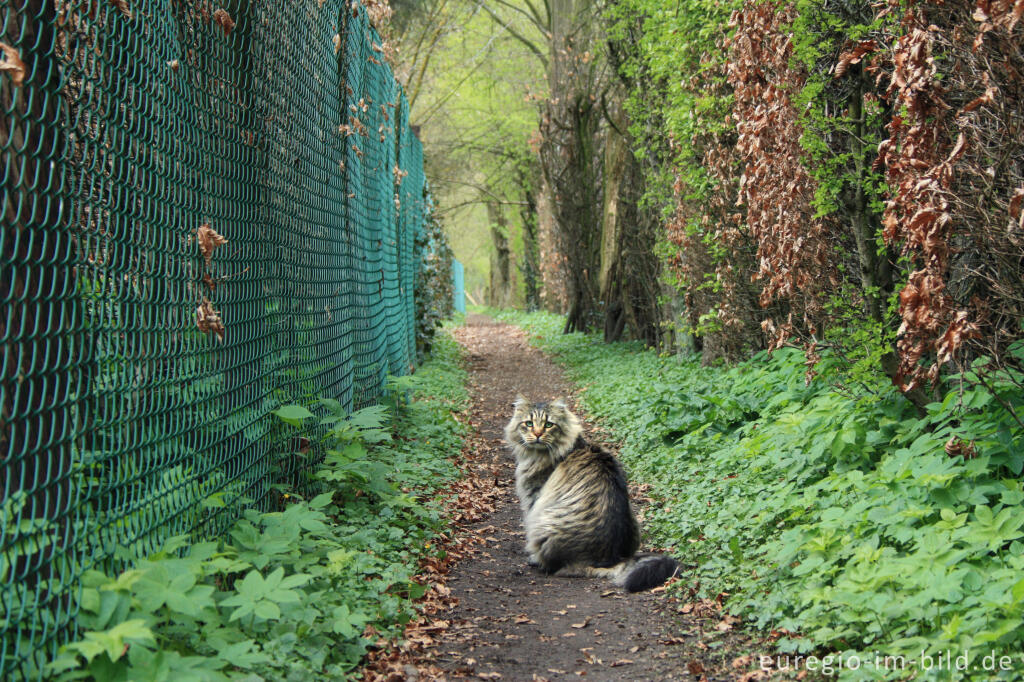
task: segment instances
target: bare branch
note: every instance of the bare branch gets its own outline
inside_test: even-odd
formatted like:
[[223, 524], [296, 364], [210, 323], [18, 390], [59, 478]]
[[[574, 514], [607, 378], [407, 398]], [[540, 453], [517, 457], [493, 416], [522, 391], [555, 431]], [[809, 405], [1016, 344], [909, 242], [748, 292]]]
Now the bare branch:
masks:
[[[505, 22], [489, 7], [481, 0], [476, 0], [478, 6], [487, 12], [494, 22], [510, 35], [528, 48], [541, 62], [546, 71], [548, 67], [548, 61], [546, 55], [530, 40], [512, 28], [511, 21]], [[522, 13], [521, 9], [513, 8], [520, 12]], [[503, 5], [508, 3], [501, 2]], [[550, 33], [545, 34], [550, 36]]]
[[524, 0], [539, 29], [550, 41], [551, 33], [550, 34], [551, 18], [550, 9], [547, 0], [544, 1], [545, 12], [545, 16], [541, 15], [537, 8], [531, 0]]
[[527, 205], [524, 201], [514, 201], [503, 198], [495, 194], [488, 188], [480, 184], [447, 178], [433, 178], [434, 183], [445, 183], [464, 186], [472, 188], [491, 198], [490, 200], [503, 205], [514, 205], [518, 206]]

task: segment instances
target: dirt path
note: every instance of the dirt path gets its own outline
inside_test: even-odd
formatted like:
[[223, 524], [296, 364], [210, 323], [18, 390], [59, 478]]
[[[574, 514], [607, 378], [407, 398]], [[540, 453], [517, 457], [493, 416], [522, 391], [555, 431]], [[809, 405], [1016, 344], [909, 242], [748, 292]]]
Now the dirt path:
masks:
[[407, 678], [448, 679], [558, 680], [585, 677], [589, 680], [661, 680], [738, 679], [753, 666], [730, 666], [739, 647], [729, 644], [731, 624], [712, 601], [686, 605], [665, 597], [663, 589], [629, 596], [600, 579], [546, 577], [527, 566], [522, 547], [523, 536], [513, 480], [514, 462], [502, 443], [502, 430], [510, 413], [510, 404], [518, 392], [532, 399], [572, 398], [572, 388], [555, 365], [527, 343], [522, 331], [470, 314], [464, 327], [453, 332], [467, 352], [471, 396], [470, 424], [476, 431], [470, 439], [471, 455], [479, 460], [497, 493], [490, 498], [494, 511], [464, 529], [477, 537], [476, 550], [452, 566], [446, 580], [453, 606], [431, 616], [437, 624], [429, 644], [416, 655], [417, 675], [407, 666]]
[[[528, 344], [523, 331], [471, 314], [464, 325], [452, 333], [466, 351], [471, 407], [459, 417], [472, 428], [458, 460], [463, 475], [444, 492], [444, 506], [454, 531], [439, 539], [444, 556], [423, 561], [418, 581], [430, 588], [420, 604], [422, 615], [406, 626], [402, 641], [390, 644], [382, 639], [370, 652], [360, 675], [365, 682], [426, 682], [456, 680], [548, 681], [578, 679], [638, 682], [738, 680], [744, 682], [768, 678], [757, 666], [757, 653], [771, 650], [766, 641], [757, 641], [739, 628], [738, 620], [722, 612], [721, 598], [681, 601], [661, 588], [629, 596], [601, 579], [547, 577], [526, 566], [519, 508], [514, 486], [514, 461], [501, 440], [517, 392], [536, 400], [564, 396], [574, 403], [573, 389], [557, 366]], [[645, 496], [633, 485], [631, 491], [642, 527]], [[615, 449], [615, 444], [605, 442], [583, 415], [587, 437]]]

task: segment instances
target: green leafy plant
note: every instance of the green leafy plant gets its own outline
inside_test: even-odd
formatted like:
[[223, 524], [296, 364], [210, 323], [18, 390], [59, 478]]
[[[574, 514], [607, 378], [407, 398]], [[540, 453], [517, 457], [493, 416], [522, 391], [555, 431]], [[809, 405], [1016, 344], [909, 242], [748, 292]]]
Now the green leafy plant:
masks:
[[[759, 354], [733, 367], [708, 367], [687, 356], [662, 357], [629, 344], [603, 345], [583, 335], [561, 335], [557, 316], [502, 313], [501, 319], [522, 325], [540, 347], [555, 353], [585, 390], [581, 399], [587, 411], [622, 440], [621, 456], [634, 479], [651, 483], [657, 503], [646, 510], [646, 528], [660, 544], [677, 547], [692, 566], [680, 583], [710, 597], [729, 592], [729, 609], [760, 627], [788, 633], [777, 641], [782, 651], [855, 653], [872, 662], [876, 652], [914, 660], [947, 651], [968, 654], [974, 666], [987, 654], [1010, 656], [1018, 673], [1024, 637], [1024, 572], [1024, 430], [1014, 415], [1024, 409], [1020, 383], [992, 384], [991, 390], [967, 380], [947, 380], [944, 400], [931, 404], [922, 418], [876, 368], [873, 377], [861, 363], [856, 383], [836, 389], [836, 380], [849, 378], [844, 364], [824, 355], [818, 377], [806, 383], [804, 355], [793, 348]], [[851, 678], [906, 676], [907, 671], [865, 668], [841, 673]]]
[[247, 510], [222, 539], [203, 541], [183, 535], [169, 540], [155, 553], [115, 577], [93, 569], [84, 575], [77, 619], [82, 635], [48, 664], [45, 674], [56, 680], [111, 680], [346, 679], [376, 638], [397, 635], [414, 614], [413, 600], [423, 596], [428, 588], [414, 580], [419, 560], [437, 551], [431, 541], [444, 525], [433, 493], [456, 473], [449, 458], [458, 453], [464, 429], [452, 413], [466, 403], [457, 345], [446, 333], [435, 339], [433, 357], [419, 369], [422, 380], [408, 386], [416, 399], [394, 411], [375, 405], [347, 415], [337, 401], [321, 400], [310, 406], [285, 405], [274, 413], [289, 429], [316, 419], [321, 436], [316, 446], [327, 455], [315, 478], [323, 491], [307, 500], [296, 491], [282, 493], [283, 507], [272, 511]]

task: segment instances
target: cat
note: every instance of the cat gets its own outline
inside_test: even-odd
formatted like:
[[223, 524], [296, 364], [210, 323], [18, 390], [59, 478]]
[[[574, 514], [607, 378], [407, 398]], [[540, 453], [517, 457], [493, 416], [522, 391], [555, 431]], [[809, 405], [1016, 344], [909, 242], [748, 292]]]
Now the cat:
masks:
[[580, 419], [569, 410], [564, 399], [534, 403], [519, 395], [513, 404], [513, 415], [504, 431], [505, 438], [517, 460], [515, 480], [523, 515], [528, 562], [548, 574], [606, 577], [629, 592], [643, 591], [660, 585], [676, 573], [680, 564], [664, 554], [636, 555], [640, 542], [639, 528], [630, 506], [626, 475], [612, 452], [584, 440]]

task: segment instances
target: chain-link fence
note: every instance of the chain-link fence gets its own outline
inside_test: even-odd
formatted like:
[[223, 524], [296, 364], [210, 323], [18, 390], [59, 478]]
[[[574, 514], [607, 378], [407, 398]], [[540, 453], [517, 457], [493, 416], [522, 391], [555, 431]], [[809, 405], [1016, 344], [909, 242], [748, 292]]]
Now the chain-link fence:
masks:
[[116, 568], [178, 534], [212, 535], [224, 530], [244, 504], [271, 505], [277, 481], [301, 485], [316, 456], [267, 414], [281, 404], [326, 395], [354, 408], [375, 400], [388, 374], [406, 373], [414, 356], [414, 241], [425, 217], [422, 148], [407, 124], [408, 107], [361, 5], [337, 0], [225, 0], [223, 6], [198, 0], [3, 0], [0, 69], [2, 169], [2, 301], [0, 579], [3, 642], [0, 677], [31, 677], [75, 630], [79, 578], [91, 567]]

